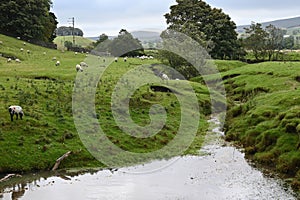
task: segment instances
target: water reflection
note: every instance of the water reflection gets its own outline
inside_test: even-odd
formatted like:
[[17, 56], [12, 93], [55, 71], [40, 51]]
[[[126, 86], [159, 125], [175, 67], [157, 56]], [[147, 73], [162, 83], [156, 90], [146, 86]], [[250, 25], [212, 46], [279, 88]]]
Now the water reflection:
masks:
[[[74, 200], [89, 199], [94, 200], [99, 199], [116, 200], [127, 199], [131, 200], [176, 199], [183, 199], [196, 200], [203, 199], [207, 200], [214, 199], [241, 199], [245, 200], [262, 199], [276, 199], [295, 200], [297, 199], [290, 188], [285, 185], [281, 180], [267, 176], [262, 173], [248, 164], [244, 157], [244, 154], [234, 147], [224, 145], [224, 141], [213, 138], [214, 143], [205, 146], [203, 150], [207, 154], [204, 156], [187, 156], [168, 161], [155, 161], [151, 163], [117, 170], [104, 170], [95, 172], [79, 173], [43, 173], [27, 175], [20, 178], [13, 178], [0, 186], [0, 198], [7, 200], [11, 199], [30, 200], [42, 199], [45, 200]], [[161, 162], [172, 162], [173, 164], [165, 168], [152, 173], [135, 173], [140, 171], [144, 172]], [[220, 134], [216, 129], [216, 133]]]

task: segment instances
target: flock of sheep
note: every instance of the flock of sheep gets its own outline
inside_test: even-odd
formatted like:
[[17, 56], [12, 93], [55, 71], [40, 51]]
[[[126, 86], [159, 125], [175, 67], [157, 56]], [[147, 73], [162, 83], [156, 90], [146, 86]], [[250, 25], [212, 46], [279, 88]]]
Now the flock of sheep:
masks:
[[[17, 119], [20, 117], [21, 120], [24, 115], [22, 107], [17, 105], [13, 105], [8, 108], [9, 114], [10, 112], [11, 121], [13, 121], [13, 118], [15, 114]], [[76, 64], [75, 68], [77, 72], [83, 72], [84, 67], [88, 67], [87, 63], [83, 62], [78, 63], [80, 64]], [[163, 80], [170, 80], [170, 79], [167, 74], [162, 73], [158, 73], [160, 74], [156, 74]], [[136, 57], [142, 60], [149, 59], [153, 59], [153, 56], [148, 56], [142, 55], [144, 56], [138, 56]], [[55, 64], [55, 66], [60, 66], [61, 64], [59, 60], [58, 61], [56, 57], [54, 57], [53, 56], [52, 61], [56, 61]], [[14, 61], [17, 63], [21, 63], [21, 61], [19, 58], [15, 58]], [[7, 63], [9, 63], [13, 61], [13, 59], [12, 58], [8, 58], [7, 61]], [[126, 62], [127, 62], [128, 57], [123, 57], [123, 61]], [[117, 62], [118, 62], [118, 57], [115, 57], [114, 61]], [[23, 52], [25, 51], [24, 48], [20, 48], [20, 51]], [[30, 50], [26, 50], [27, 54], [31, 54]], [[2, 43], [4, 42], [0, 41], [0, 45], [4, 44]], [[46, 55], [46, 52], [43, 52], [43, 55]], [[26, 44], [24, 41], [23, 45], [26, 46]], [[76, 55], [79, 53], [75, 52], [75, 56]], [[104, 60], [105, 62], [105, 59]]]

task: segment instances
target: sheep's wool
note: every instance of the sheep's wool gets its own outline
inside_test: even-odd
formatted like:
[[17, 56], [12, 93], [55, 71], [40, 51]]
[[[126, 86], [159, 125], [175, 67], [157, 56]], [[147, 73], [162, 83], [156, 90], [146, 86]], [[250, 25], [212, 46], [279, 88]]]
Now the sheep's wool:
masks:
[[22, 110], [23, 109], [19, 106], [12, 106], [8, 107], [10, 108], [16, 112], [17, 113], [21, 112]]

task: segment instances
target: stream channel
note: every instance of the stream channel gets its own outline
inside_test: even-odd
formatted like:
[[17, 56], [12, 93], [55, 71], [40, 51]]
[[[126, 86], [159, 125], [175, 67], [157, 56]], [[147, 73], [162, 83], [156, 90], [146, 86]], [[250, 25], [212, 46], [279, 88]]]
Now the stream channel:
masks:
[[154, 161], [148, 164], [115, 170], [104, 170], [73, 175], [54, 175], [50, 176], [43, 173], [23, 175], [21, 178], [13, 178], [4, 186], [0, 186], [0, 199], [9, 200], [87, 200], [178, 200], [220, 200], [224, 199], [233, 200], [294, 200], [298, 199], [288, 185], [274, 175], [263, 173], [251, 165], [244, 157], [244, 153], [238, 149], [225, 142], [222, 138], [224, 133], [219, 130], [219, 122], [216, 117], [212, 117], [209, 123], [214, 123], [216, 126], [209, 137], [214, 137], [208, 140], [201, 150], [201, 155], [197, 156], [187, 156], [179, 157], [166, 161]]

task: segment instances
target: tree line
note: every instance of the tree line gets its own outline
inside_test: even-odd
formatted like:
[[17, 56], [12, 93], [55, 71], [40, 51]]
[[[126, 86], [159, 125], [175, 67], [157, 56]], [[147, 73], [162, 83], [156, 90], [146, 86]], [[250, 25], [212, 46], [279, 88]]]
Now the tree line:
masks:
[[52, 42], [55, 37], [56, 37], [55, 32], [58, 23], [55, 14], [49, 11], [52, 5], [52, 0], [0, 0], [0, 33], [3, 34], [15, 37], [19, 37], [24, 40], [32, 41]]

